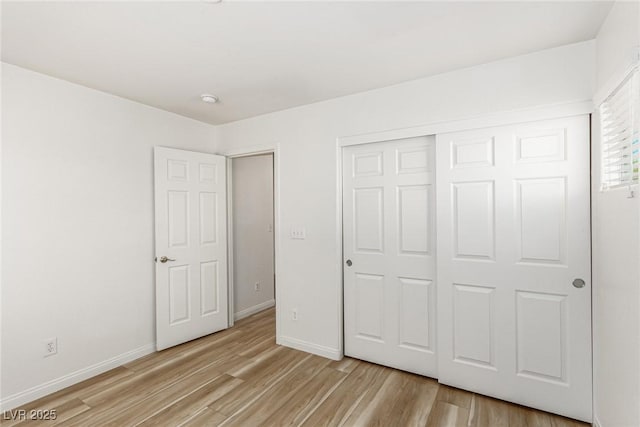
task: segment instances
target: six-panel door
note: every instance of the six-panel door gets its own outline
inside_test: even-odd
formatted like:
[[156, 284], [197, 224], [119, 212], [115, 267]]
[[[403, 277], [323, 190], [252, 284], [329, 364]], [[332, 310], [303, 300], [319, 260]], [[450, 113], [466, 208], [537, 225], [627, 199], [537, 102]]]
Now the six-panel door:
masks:
[[352, 264], [344, 268], [345, 328], [345, 354], [354, 357], [433, 377], [436, 372], [435, 347], [436, 343], [435, 312], [435, 269], [433, 157], [433, 137], [423, 137], [344, 148], [343, 156], [343, 193], [344, 255]]
[[[437, 135], [438, 311], [438, 378], [443, 383], [575, 418], [591, 421], [591, 341], [589, 130], [588, 115], [577, 117]], [[584, 280], [585, 287], [573, 287], [574, 279]]]
[[157, 346], [159, 350], [221, 330], [228, 327], [227, 278], [226, 197], [226, 159], [220, 156], [161, 147], [155, 147], [155, 217], [156, 239], [156, 330]]

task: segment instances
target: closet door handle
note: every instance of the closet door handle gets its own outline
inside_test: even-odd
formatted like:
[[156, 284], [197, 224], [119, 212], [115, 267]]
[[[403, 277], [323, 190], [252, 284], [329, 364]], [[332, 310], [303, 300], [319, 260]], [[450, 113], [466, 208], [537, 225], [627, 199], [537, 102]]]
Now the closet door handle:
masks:
[[350, 267], [351, 265], [352, 267], [352, 262], [349, 258], [346, 262], [346, 265]]
[[[161, 263], [165, 263], [169, 261], [175, 261], [175, 259], [171, 259], [165, 256], [163, 256], [159, 259]], [[156, 261], [157, 263], [158, 259], [156, 256]]]

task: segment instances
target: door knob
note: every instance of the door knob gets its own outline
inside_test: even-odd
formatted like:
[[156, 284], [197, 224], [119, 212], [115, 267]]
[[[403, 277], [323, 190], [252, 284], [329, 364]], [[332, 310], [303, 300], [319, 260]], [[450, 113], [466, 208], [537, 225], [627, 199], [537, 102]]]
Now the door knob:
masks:
[[585, 282], [583, 279], [577, 278], [575, 279], [574, 279], [572, 283], [574, 287], [578, 288], [582, 288], [585, 286]]
[[350, 266], [348, 267], [352, 266], [352, 262], [349, 258], [346, 262], [347, 266]]
[[[175, 259], [171, 259], [165, 256], [163, 256], [160, 259], [160, 261], [161, 263], [165, 263], [169, 261], [175, 261]], [[156, 261], [158, 260], [156, 257]]]

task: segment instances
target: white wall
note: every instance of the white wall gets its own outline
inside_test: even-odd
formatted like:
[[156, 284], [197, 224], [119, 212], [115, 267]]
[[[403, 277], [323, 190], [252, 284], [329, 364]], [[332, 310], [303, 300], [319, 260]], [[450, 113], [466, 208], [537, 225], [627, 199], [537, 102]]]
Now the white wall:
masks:
[[[273, 154], [234, 158], [232, 162], [233, 226], [233, 253], [234, 308], [236, 320], [242, 318], [274, 304], [274, 244], [273, 221]], [[255, 283], [259, 283], [259, 290], [255, 290]]]
[[[595, 81], [595, 42], [586, 42], [504, 60], [376, 90], [231, 123], [219, 127], [219, 142], [221, 151], [236, 151], [245, 147], [278, 146], [277, 171], [280, 202], [279, 206], [280, 222], [276, 227], [279, 250], [277, 262], [278, 280], [279, 342], [328, 356], [339, 357], [341, 349], [341, 269], [337, 200], [337, 137], [414, 126], [434, 122], [549, 104], [591, 99]], [[287, 235], [292, 226], [306, 226], [306, 240], [290, 240]], [[298, 308], [299, 321], [291, 320], [291, 311]]]
[[[97, 371], [77, 372], [92, 367], [103, 370], [154, 349], [154, 252], [152, 147], [158, 145], [212, 152], [215, 127], [7, 64], [2, 67], [2, 255], [2, 341], [1, 396], [4, 409], [35, 398], [87, 376], [94, 375]], [[58, 337], [58, 355], [43, 358], [44, 339]]]
[[[600, 144], [596, 115], [594, 122], [593, 163], [593, 266], [594, 384], [594, 413], [597, 423], [602, 427], [640, 426], [640, 195], [636, 186], [636, 198], [629, 200], [627, 190], [616, 190], [603, 193], [599, 191], [600, 161]], [[640, 2], [626, 3], [616, 2], [597, 36], [597, 76], [598, 88], [609, 86], [610, 80], [628, 67], [632, 58], [633, 47], [640, 46]]]
[[597, 62], [596, 66], [597, 88], [604, 86], [611, 78], [629, 66], [637, 54], [635, 50], [640, 48], [639, 30], [640, 24], [639, 1], [628, 2], [616, 1], [602, 25], [596, 38]]

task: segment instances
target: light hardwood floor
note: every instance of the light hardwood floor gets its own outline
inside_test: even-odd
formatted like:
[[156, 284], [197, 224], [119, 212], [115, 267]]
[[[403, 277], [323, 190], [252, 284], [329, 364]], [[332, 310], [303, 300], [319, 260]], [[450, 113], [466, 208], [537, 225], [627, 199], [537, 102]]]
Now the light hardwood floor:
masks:
[[588, 426], [583, 423], [438, 384], [435, 380], [349, 358], [337, 362], [276, 345], [274, 310], [270, 309], [238, 322], [233, 328], [145, 357], [53, 394], [20, 408], [29, 411], [33, 409], [57, 410], [56, 421], [1, 421], [0, 426], [47, 425], [74, 426], [273, 426], [292, 425], [315, 426], [486, 426], [569, 427]]

